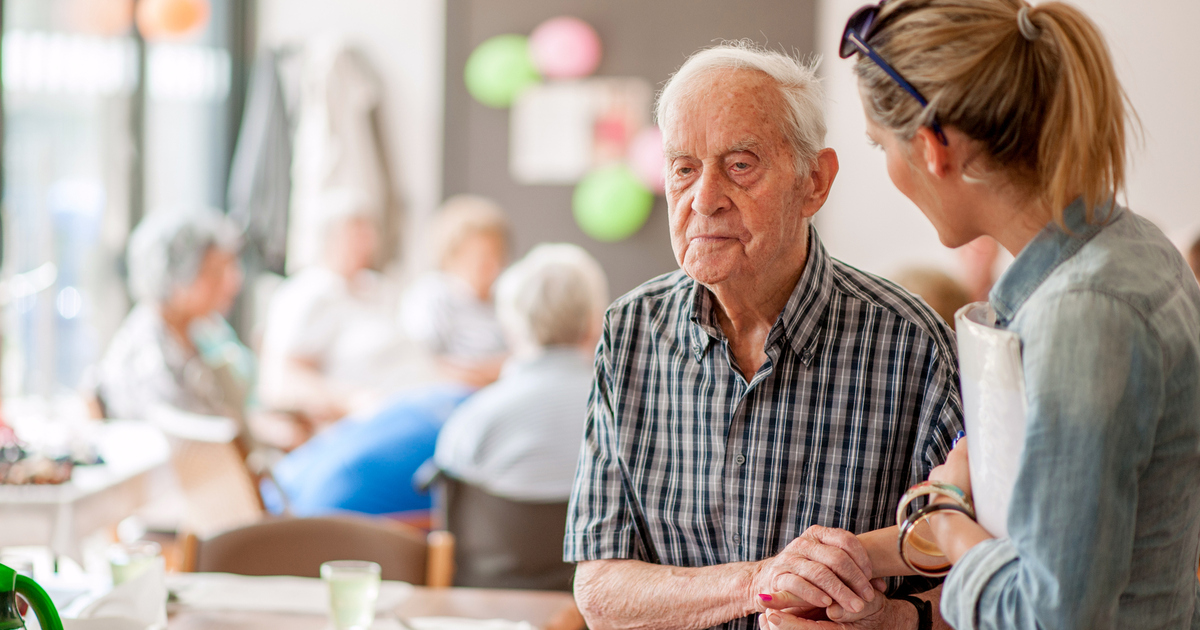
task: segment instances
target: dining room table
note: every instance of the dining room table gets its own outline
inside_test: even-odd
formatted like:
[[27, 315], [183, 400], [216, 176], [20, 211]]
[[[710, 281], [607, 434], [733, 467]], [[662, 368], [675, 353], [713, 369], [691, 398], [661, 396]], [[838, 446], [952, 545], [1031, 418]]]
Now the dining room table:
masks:
[[[530, 629], [551, 630], [582, 630], [585, 625], [571, 594], [567, 592], [456, 587], [435, 588], [392, 583], [403, 588], [384, 609], [378, 611], [372, 630], [430, 630], [436, 628], [478, 628], [482, 630]], [[169, 608], [168, 630], [175, 630], [327, 630], [332, 627], [323, 602], [297, 601], [295, 610], [285, 611], [267, 602], [261, 607], [231, 600], [242, 598], [231, 594], [230, 606], [221, 606], [221, 593], [210, 593], [203, 602], [175, 602]], [[285, 578], [284, 588], [302, 587], [294, 593], [312, 592], [320, 580], [313, 578]], [[237, 580], [254, 590], [254, 582], [265, 583], [276, 578], [248, 578], [238, 575]], [[227, 579], [226, 574], [209, 574], [214, 578], [206, 578], [204, 574], [191, 574], [190, 581], [202, 583], [210, 579]], [[261, 599], [273, 599], [269, 594]]]
[[145, 422], [125, 421], [111, 421], [91, 427], [90, 438], [102, 459], [102, 464], [75, 467], [69, 480], [61, 484], [45, 485], [0, 485], [0, 548], [18, 546], [47, 546], [56, 554], [81, 560], [80, 544], [87, 536], [113, 526], [132, 514], [152, 497], [148, 479], [156, 470], [169, 467], [170, 447], [162, 432]]

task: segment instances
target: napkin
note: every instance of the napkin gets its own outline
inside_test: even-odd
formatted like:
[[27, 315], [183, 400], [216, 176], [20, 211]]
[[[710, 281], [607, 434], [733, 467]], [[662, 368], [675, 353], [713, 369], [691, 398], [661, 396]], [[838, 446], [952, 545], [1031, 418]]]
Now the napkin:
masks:
[[414, 630], [537, 630], [527, 622], [520, 622], [498, 619], [482, 620], [476, 619], [449, 617], [418, 617], [405, 620], [406, 624]]
[[[168, 587], [183, 606], [194, 609], [225, 610], [315, 614], [327, 614], [329, 606], [328, 588], [321, 579], [286, 576], [246, 576], [218, 573], [171, 574], [167, 582]], [[376, 605], [377, 613], [390, 611], [408, 598], [412, 591], [411, 584], [394, 581], [382, 581]]]
[[164, 563], [160, 558], [138, 576], [113, 588], [110, 592], [84, 608], [77, 617], [80, 622], [73, 623], [71, 627], [101, 630], [165, 630], [167, 626], [166, 606], [167, 592], [164, 580]]

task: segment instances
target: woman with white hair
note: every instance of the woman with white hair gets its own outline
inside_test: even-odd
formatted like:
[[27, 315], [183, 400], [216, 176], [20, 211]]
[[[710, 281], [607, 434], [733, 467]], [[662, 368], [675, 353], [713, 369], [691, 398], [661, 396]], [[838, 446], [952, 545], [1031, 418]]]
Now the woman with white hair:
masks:
[[108, 418], [152, 419], [163, 408], [207, 416], [241, 420], [254, 368], [253, 357], [222, 317], [231, 307], [241, 287], [242, 277], [236, 258], [240, 240], [236, 227], [217, 211], [208, 209], [179, 212], [161, 210], [145, 218], [132, 234], [128, 250], [129, 284], [136, 304], [117, 331], [99, 367], [99, 395]]

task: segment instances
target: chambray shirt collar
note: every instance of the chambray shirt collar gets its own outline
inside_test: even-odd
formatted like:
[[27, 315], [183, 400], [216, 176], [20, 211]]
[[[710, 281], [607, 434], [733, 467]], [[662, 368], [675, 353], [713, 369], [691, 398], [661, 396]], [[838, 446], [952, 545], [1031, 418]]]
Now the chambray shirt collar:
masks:
[[[768, 337], [765, 345], [768, 349], [782, 341], [796, 353], [806, 366], [811, 362], [832, 294], [831, 262], [815, 229], [810, 226], [808, 254], [804, 270]], [[700, 283], [693, 281], [689, 319], [691, 323], [691, 351], [696, 361], [700, 362], [711, 343], [726, 339], [717, 319], [715, 296]]]
[[989, 299], [997, 315], [997, 323], [1002, 326], [1008, 325], [1028, 298], [1057, 267], [1076, 253], [1108, 223], [1117, 219], [1125, 210], [1109, 202], [1095, 208], [1093, 220], [1088, 223], [1083, 200], [1079, 197], [1064, 210], [1063, 217], [1068, 230], [1064, 230], [1053, 220], [1035, 236], [1018, 254], [1013, 262], [991, 289]]

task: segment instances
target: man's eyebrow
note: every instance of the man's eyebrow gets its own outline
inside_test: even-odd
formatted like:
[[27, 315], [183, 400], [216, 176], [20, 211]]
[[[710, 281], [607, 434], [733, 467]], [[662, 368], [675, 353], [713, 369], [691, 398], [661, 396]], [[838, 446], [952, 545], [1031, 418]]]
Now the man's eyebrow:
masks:
[[[753, 139], [746, 139], [733, 144], [720, 153], [726, 155], [733, 153], [748, 151], [757, 153], [761, 145], [760, 141]], [[681, 157], [690, 157], [690, 153], [683, 150], [666, 147], [663, 152], [665, 160], [669, 162]]]
[[678, 158], [682, 157], [686, 157], [690, 154], [685, 151], [668, 147], [664, 149], [664, 157], [667, 162], [670, 162]]

